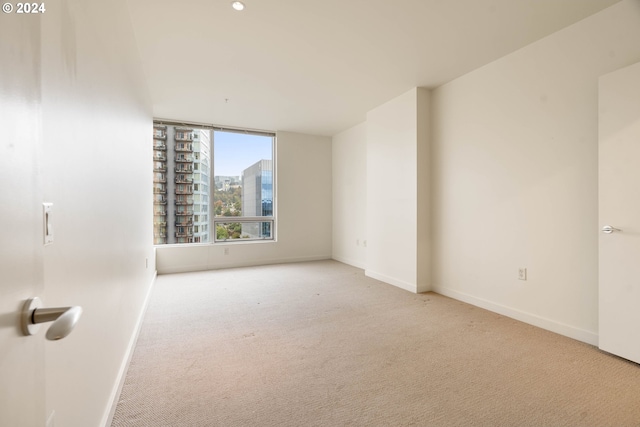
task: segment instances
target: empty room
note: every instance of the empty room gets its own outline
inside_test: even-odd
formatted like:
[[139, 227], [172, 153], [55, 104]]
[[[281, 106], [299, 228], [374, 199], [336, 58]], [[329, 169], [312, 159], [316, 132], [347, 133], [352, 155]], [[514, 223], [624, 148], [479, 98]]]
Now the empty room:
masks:
[[397, 1], [191, 0], [49, 0], [33, 3], [4, 2], [0, 20], [0, 217], [7, 226], [0, 261], [0, 427], [261, 426], [636, 426], [640, 424], [640, 209], [638, 192], [640, 144], [640, 0], [401, 0]]

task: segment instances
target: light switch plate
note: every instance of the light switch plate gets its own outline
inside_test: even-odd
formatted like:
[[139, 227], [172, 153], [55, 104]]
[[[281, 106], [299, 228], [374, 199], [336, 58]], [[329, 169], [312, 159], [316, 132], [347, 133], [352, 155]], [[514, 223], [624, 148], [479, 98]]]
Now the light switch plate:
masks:
[[43, 203], [43, 222], [44, 242], [44, 246], [52, 244], [54, 240], [52, 219], [53, 219], [52, 215], [52, 211], [53, 203]]

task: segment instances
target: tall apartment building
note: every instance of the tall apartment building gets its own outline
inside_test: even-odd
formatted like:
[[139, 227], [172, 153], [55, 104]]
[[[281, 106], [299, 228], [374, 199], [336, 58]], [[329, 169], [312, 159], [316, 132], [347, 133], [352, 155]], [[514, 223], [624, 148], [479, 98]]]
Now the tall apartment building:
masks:
[[167, 195], [167, 141], [166, 126], [158, 125], [154, 125], [153, 134], [153, 161], [154, 167], [153, 171], [154, 175], [153, 181], [154, 203], [154, 244], [163, 244], [167, 243], [167, 206], [168, 202]]
[[193, 186], [194, 192], [194, 230], [193, 243], [209, 242], [210, 191], [211, 175], [211, 132], [206, 130], [198, 129], [193, 131], [194, 165], [194, 182]]
[[[242, 173], [242, 210], [243, 216], [273, 216], [273, 161], [263, 159], [245, 169]], [[247, 223], [243, 224], [242, 233], [253, 238], [271, 237], [271, 224], [267, 222], [263, 223]]]
[[[154, 124], [154, 244], [175, 243], [196, 243], [209, 241], [209, 196], [211, 173], [210, 131], [201, 129]], [[162, 147], [160, 141], [165, 142]]]

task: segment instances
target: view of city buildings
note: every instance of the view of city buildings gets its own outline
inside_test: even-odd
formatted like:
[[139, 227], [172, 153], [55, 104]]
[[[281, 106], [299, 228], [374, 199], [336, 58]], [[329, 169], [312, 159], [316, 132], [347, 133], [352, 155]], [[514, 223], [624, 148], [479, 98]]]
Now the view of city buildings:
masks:
[[216, 189], [222, 191], [229, 191], [232, 187], [241, 187], [240, 176], [215, 176], [214, 179]]
[[210, 131], [185, 127], [177, 127], [154, 124], [154, 244], [189, 243], [209, 242], [209, 193], [211, 168]]
[[[273, 164], [272, 160], [266, 160], [262, 159], [243, 171], [242, 176], [242, 207], [244, 216], [273, 216]], [[243, 233], [255, 238], [271, 237], [271, 232], [270, 223], [264, 222], [261, 223], [256, 222], [244, 224]]]
[[212, 157], [215, 151], [213, 137], [218, 132], [195, 127], [175, 126], [154, 122], [153, 139], [154, 244], [202, 243], [233, 239], [273, 239], [273, 221], [245, 221], [242, 217], [273, 217], [273, 159], [262, 159], [252, 164], [249, 156], [245, 163], [242, 155], [239, 164], [250, 164], [235, 176], [212, 175]]

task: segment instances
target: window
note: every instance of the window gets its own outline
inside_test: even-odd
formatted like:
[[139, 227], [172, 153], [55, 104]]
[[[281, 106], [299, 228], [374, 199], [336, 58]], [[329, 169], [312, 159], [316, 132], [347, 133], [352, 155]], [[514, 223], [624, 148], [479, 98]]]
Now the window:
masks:
[[225, 129], [213, 127], [154, 122], [154, 244], [205, 243], [240, 241], [273, 240], [275, 228], [274, 158], [275, 146], [275, 134]]

